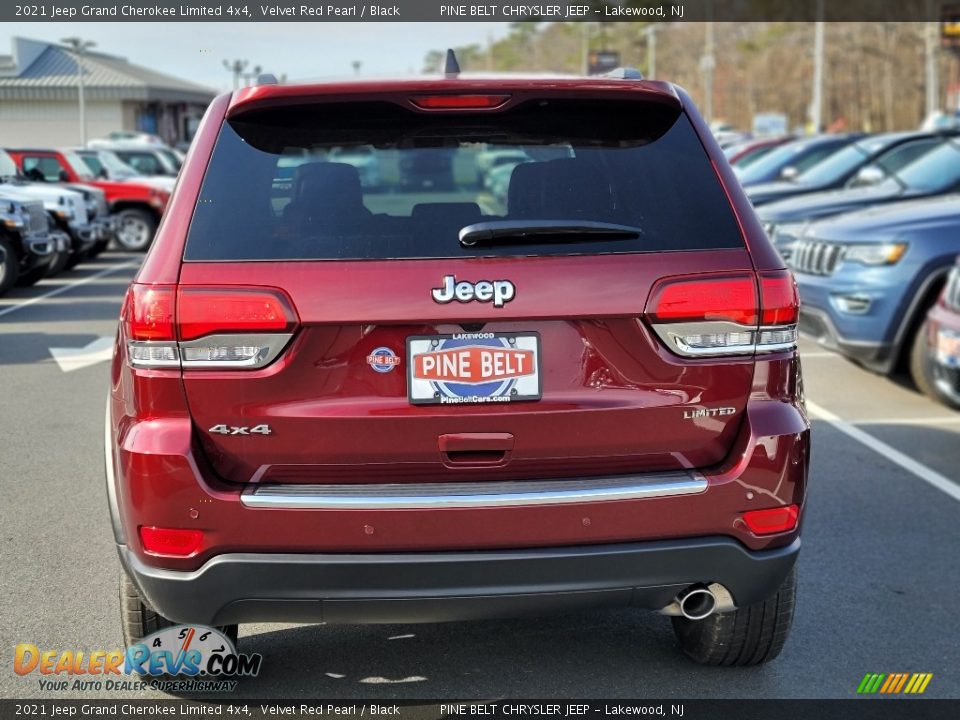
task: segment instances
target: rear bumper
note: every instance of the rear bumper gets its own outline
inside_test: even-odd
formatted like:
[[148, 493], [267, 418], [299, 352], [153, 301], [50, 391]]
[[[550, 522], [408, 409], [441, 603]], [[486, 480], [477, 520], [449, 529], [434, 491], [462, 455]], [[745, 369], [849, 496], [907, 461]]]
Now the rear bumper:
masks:
[[241, 622], [272, 621], [347, 623], [413, 623], [540, 615], [596, 607], [634, 607], [657, 611], [670, 604], [680, 590], [696, 582], [717, 582], [728, 588], [737, 607], [760, 602], [774, 594], [795, 563], [800, 546], [799, 537], [785, 547], [752, 552], [731, 538], [706, 537], [638, 543], [496, 551], [350, 554], [227, 553], [212, 558], [195, 571], [181, 572], [145, 566], [125, 545], [118, 546], [122, 565], [145, 597], [161, 614], [177, 622], [219, 625]]

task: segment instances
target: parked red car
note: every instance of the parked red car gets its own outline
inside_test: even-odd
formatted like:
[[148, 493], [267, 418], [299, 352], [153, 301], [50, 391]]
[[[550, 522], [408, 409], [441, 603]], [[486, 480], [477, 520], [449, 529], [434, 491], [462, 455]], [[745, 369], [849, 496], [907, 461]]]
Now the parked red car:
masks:
[[724, 148], [724, 154], [731, 165], [744, 167], [776, 148], [793, 140], [793, 136], [778, 136], [780, 137], [757, 138]]
[[922, 378], [928, 378], [927, 382], [918, 383], [928, 394], [949, 407], [960, 408], [960, 257], [957, 265], [951, 270], [940, 298], [929, 311], [926, 323], [926, 332], [928, 355], [926, 359], [927, 365]]
[[[126, 297], [113, 364], [106, 432], [107, 491], [120, 558], [123, 629], [128, 643], [171, 623], [203, 623], [235, 631], [247, 621], [428, 622], [630, 606], [667, 614], [685, 651], [699, 663], [749, 666], [777, 656], [791, 625], [810, 437], [796, 347], [797, 299], [793, 280], [769, 242], [708, 128], [681, 88], [624, 77], [440, 79], [250, 87], [220, 96], [209, 107], [153, 245]], [[385, 166], [430, 147], [454, 153], [455, 180], [388, 194], [363, 187], [357, 168], [334, 158], [351, 146], [370, 146]], [[524, 149], [532, 161], [515, 166], [504, 204], [476, 187], [475, 156], [494, 149]], [[299, 157], [292, 180], [277, 170]]]
[[117, 223], [115, 238], [124, 249], [143, 252], [150, 244], [170, 196], [165, 190], [134, 180], [106, 180], [96, 177], [85, 163], [73, 151], [61, 150], [12, 149], [8, 151], [14, 159], [23, 175], [35, 181], [84, 183], [101, 189], [105, 192], [110, 212], [116, 215]]

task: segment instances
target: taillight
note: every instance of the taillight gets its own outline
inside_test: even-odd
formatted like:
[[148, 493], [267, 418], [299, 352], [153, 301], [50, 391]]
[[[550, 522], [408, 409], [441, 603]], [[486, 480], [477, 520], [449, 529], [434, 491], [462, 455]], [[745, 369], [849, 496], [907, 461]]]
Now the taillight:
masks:
[[144, 368], [162, 368], [179, 367], [179, 352], [176, 341], [176, 331], [174, 323], [176, 290], [174, 286], [132, 284], [128, 290], [121, 314], [121, 321], [126, 339], [128, 360], [132, 366]]
[[794, 277], [788, 270], [783, 271], [763, 272], [759, 274], [761, 317], [757, 340], [757, 352], [768, 352], [791, 349], [797, 344], [797, 324], [799, 308], [799, 300]]
[[135, 285], [130, 287], [124, 310], [128, 337], [137, 340], [175, 340], [174, 318], [175, 288], [171, 286]]
[[793, 504], [787, 506], [749, 511], [742, 514], [744, 522], [749, 530], [756, 535], [764, 535], [785, 532], [792, 530], [798, 525], [799, 509], [797, 505]]
[[290, 332], [295, 328], [297, 321], [288, 301], [279, 291], [247, 288], [225, 289], [180, 288], [177, 310], [177, 322], [180, 340], [190, 340], [215, 333], [236, 332]]
[[203, 531], [192, 529], [168, 528], [162, 528], [150, 526], [140, 526], [139, 532], [142, 545], [145, 552], [155, 555], [185, 557], [193, 555], [200, 550], [203, 540]]
[[415, 96], [410, 98], [411, 103], [422, 110], [450, 110], [491, 109], [503, 106], [511, 96], [503, 94], [453, 94], [451, 95], [427, 95]]
[[664, 278], [653, 287], [645, 314], [656, 332], [672, 351], [685, 356], [711, 356], [787, 350], [796, 346], [797, 295], [792, 276], [786, 270], [756, 275], [749, 273], [729, 273]]
[[653, 297], [652, 317], [656, 322], [728, 321], [742, 325], [751, 326], [757, 324], [757, 302], [755, 281], [750, 275], [738, 276], [722, 276], [703, 279], [684, 279], [669, 281], [658, 286]]
[[292, 304], [285, 294], [277, 289], [250, 287], [206, 288], [176, 288], [172, 286], [133, 285], [127, 295], [122, 315], [127, 343], [127, 354], [131, 366], [146, 368], [229, 368], [243, 369], [263, 367], [273, 361], [288, 343], [299, 322]]

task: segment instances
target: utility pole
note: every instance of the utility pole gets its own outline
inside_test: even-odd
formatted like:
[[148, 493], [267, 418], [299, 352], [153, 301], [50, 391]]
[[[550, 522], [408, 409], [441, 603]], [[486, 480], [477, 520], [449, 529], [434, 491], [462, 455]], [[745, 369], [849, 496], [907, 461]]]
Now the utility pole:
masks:
[[235, 90], [239, 88], [240, 80], [244, 72], [250, 61], [237, 59], [232, 62], [223, 59], [223, 65], [233, 76], [233, 89]]
[[582, 73], [585, 77], [589, 75], [589, 61], [590, 39], [590, 32], [591, 28], [589, 22], [581, 22], [581, 59]]
[[825, 28], [824, 19], [824, 0], [817, 0], [814, 42], [814, 72], [810, 118], [814, 133], [820, 132], [823, 126], [823, 89], [824, 57], [824, 34]]
[[[925, 117], [929, 117], [940, 108], [939, 98], [938, 59], [937, 51], [939, 28], [939, 23], [928, 18], [924, 27], [926, 75], [925, 79], [926, 101], [925, 105], [926, 109]], [[927, 17], [933, 18], [933, 0], [927, 0]]]
[[715, 64], [715, 49], [714, 24], [712, 20], [708, 20], [705, 24], [705, 40], [704, 53], [700, 61], [700, 69], [703, 75], [704, 83], [704, 102], [705, 116], [708, 123], [713, 122], [713, 85]]
[[646, 36], [647, 56], [647, 77], [652, 80], [656, 78], [656, 34], [658, 27], [652, 23], [646, 26], [644, 30]]
[[76, 54], [76, 59], [78, 90], [79, 113], [80, 127], [80, 146], [85, 148], [87, 139], [87, 133], [85, 111], [85, 95], [83, 58], [87, 50], [96, 46], [96, 42], [84, 40], [78, 37], [69, 37], [61, 39], [61, 42], [70, 47]]

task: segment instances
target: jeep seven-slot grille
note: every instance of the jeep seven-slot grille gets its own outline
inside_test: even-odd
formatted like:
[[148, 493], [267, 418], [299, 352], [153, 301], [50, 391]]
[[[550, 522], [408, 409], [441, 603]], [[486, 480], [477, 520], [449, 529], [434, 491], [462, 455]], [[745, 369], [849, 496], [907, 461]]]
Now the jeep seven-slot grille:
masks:
[[28, 215], [29, 220], [28, 225], [28, 232], [31, 233], [43, 232], [47, 230], [48, 226], [45, 211], [41, 202], [30, 202], [23, 205]]
[[788, 264], [795, 272], [825, 276], [832, 275], [836, 268], [842, 254], [843, 246], [838, 244], [821, 242], [813, 240], [799, 240], [794, 245]]
[[947, 306], [960, 311], [960, 267], [955, 267], [950, 273], [944, 295], [944, 299]]

